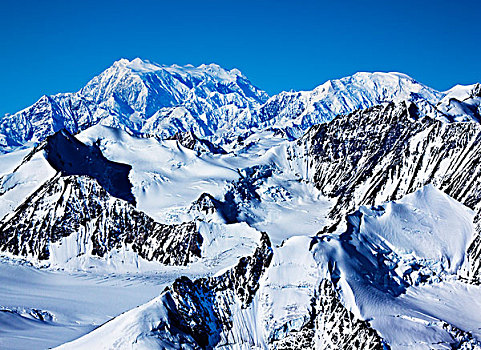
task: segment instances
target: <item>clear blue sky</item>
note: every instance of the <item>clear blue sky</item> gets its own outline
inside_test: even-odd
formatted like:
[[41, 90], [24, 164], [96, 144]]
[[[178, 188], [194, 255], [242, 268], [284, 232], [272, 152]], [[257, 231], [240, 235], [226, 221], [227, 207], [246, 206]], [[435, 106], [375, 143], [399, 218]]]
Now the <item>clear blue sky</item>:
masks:
[[35, 102], [41, 95], [78, 90], [91, 78], [122, 57], [131, 59], [138, 57], [165, 64], [198, 64], [215, 62], [227, 68], [237, 67], [255, 84], [271, 94], [284, 90], [310, 89], [329, 79], [349, 75], [357, 71], [398, 71], [406, 73], [424, 83], [441, 90], [447, 89], [456, 83], [466, 84], [481, 81], [481, 1], [412, 1], [291, 1], [278, 0], [274, 1], [144, 0], [129, 1], [75, 0], [50, 1], [0, 0], [0, 115], [14, 112]]

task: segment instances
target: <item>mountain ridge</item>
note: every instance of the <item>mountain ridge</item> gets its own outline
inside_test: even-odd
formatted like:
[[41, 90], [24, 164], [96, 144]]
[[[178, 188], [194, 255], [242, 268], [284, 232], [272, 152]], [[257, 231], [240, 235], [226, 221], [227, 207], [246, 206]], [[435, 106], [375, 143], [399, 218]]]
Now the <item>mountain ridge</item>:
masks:
[[171, 137], [179, 132], [193, 132], [198, 136], [220, 144], [233, 142], [237, 136], [266, 128], [281, 129], [291, 137], [297, 138], [311, 126], [328, 121], [340, 114], [345, 114], [389, 101], [409, 100], [418, 104], [424, 115], [431, 115], [449, 122], [480, 119], [481, 99], [479, 84], [456, 86], [444, 92], [437, 91], [402, 73], [390, 72], [359, 72], [345, 78], [329, 80], [310, 91], [282, 92], [271, 97], [256, 87], [237, 69], [226, 70], [216, 64], [195, 66], [161, 65], [137, 58], [132, 60], [121, 59], [92, 79], [77, 92], [43, 96], [31, 106], [20, 111], [0, 118], [0, 150], [4, 153], [23, 147], [31, 146], [63, 128], [74, 134], [98, 123], [127, 130], [135, 134], [155, 135], [162, 138]]

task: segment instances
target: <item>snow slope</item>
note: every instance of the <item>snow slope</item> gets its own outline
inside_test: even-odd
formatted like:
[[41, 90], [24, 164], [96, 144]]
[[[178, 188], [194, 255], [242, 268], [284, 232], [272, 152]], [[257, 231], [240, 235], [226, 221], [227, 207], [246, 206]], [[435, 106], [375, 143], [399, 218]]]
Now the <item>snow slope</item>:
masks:
[[[43, 154], [34, 152], [29, 149], [1, 156], [9, 159], [2, 162], [0, 166], [3, 174], [0, 178], [0, 218], [4, 217], [18, 207], [25, 199], [31, 195], [44, 183], [53, 177], [56, 173], [55, 169], [48, 163]], [[25, 157], [29, 157], [28, 161], [24, 162]]]
[[[391, 202], [372, 208], [362, 207], [348, 218], [348, 231], [339, 235], [327, 235], [320, 237], [313, 249], [314, 255], [322, 270], [330, 271], [331, 277], [338, 285], [345, 305], [359, 317], [368, 320], [393, 349], [444, 349], [456, 343], [470, 342], [470, 335], [475, 337], [474, 343], [481, 341], [479, 330], [481, 304], [473, 299], [481, 292], [479, 287], [466, 284], [456, 278], [466, 260], [466, 252], [473, 236], [473, 212], [432, 186], [427, 186], [397, 202]], [[458, 306], [463, 313], [462, 319], [454, 317]], [[458, 328], [463, 335], [458, 340], [454, 328]]]
[[63, 272], [35, 268], [2, 258], [0, 265], [0, 293], [1, 297], [0, 308], [0, 348], [5, 349], [46, 349], [76, 338], [92, 330], [117, 315], [149, 300], [160, 293], [164, 287], [175, 279], [176, 274], [167, 273], [138, 276], [121, 274], [101, 275], [86, 273], [71, 274]]
[[[398, 256], [408, 256], [417, 261], [422, 260], [424, 264], [428, 264], [432, 267], [439, 264], [437, 274], [445, 272], [453, 274], [459, 270], [465, 261], [465, 253], [474, 236], [474, 229], [473, 224], [474, 212], [466, 208], [431, 185], [427, 185], [414, 193], [406, 196], [397, 202], [390, 202], [378, 208], [361, 207], [361, 231], [364, 239], [380, 246], [384, 244]], [[420, 226], [423, 230], [419, 231]]]

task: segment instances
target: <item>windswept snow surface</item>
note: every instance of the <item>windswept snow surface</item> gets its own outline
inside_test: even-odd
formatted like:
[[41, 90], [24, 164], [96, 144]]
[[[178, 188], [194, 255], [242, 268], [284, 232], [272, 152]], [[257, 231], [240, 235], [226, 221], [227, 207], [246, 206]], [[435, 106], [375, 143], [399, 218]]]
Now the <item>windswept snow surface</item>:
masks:
[[25, 149], [19, 151], [0, 155], [0, 176], [5, 175], [3, 174], [9, 173], [15, 170], [16, 167], [20, 164], [22, 160], [31, 150], [32, 149]]
[[44, 183], [55, 175], [56, 171], [50, 165], [45, 158], [42, 152], [34, 154], [28, 162], [23, 162], [24, 157], [27, 157], [31, 150], [22, 150], [1, 156], [0, 161], [0, 172], [4, 174], [0, 176], [0, 219], [15, 210], [26, 198], [32, 194]]
[[173, 281], [177, 274], [123, 275], [119, 274], [100, 275], [89, 273], [70, 273], [36, 268], [3, 258], [0, 264], [0, 349], [46, 349], [76, 338], [90, 331], [119, 314], [146, 302], [160, 293], [165, 286]]
[[[269, 169], [269, 175], [256, 183], [256, 192], [260, 199], [255, 205], [251, 203], [244, 207], [247, 217], [247, 222], [258, 230], [267, 232], [275, 245], [292, 236], [314, 234], [329, 221], [325, 216], [332, 203], [310, 184], [303, 182], [299, 171], [288, 169], [285, 157], [287, 141], [280, 139], [269, 133], [264, 134], [260, 143], [257, 139], [249, 139], [244, 150], [238, 153], [220, 154], [200, 154], [184, 147], [174, 140], [160, 141], [154, 138], [138, 138], [120, 130], [102, 126], [95, 126], [78, 135], [78, 139], [87, 144], [99, 143], [103, 155], [112, 161], [133, 165], [130, 176], [138, 208], [160, 222], [175, 223], [189, 220], [188, 210], [191, 204], [203, 193], [208, 193], [222, 201], [227, 185], [246, 176], [245, 170], [255, 166]], [[290, 224], [294, 218], [298, 223], [294, 226]]]
[[362, 207], [348, 219], [349, 223], [347, 232], [337, 235], [324, 235], [312, 249], [321, 269], [329, 270], [338, 284], [345, 305], [360, 318], [368, 320], [393, 349], [445, 349], [456, 343], [451, 326], [470, 333], [480, 341], [481, 307], [479, 297], [481, 290], [479, 286], [467, 285], [456, 277], [465, 262], [465, 254], [473, 235], [473, 211], [454, 200], [433, 186], [429, 185], [397, 202], [390, 202], [377, 207]]
[[71, 343], [64, 344], [56, 349], [127, 349], [131, 348], [142, 349], [168, 349], [175, 348], [173, 344], [166, 343], [156, 337], [151, 331], [163, 322], [168, 323], [168, 311], [165, 307], [164, 302], [164, 296], [160, 296], [145, 304], [119, 316], [112, 321], [97, 329], [91, 333]]
[[[258, 293], [257, 314], [264, 315], [265, 339], [275, 340], [283, 337], [291, 330], [298, 330], [308, 321], [311, 304], [320, 280], [328, 277], [337, 284], [343, 304], [361, 319], [366, 320], [378, 331], [392, 349], [449, 349], [454, 344], [459, 344], [471, 338], [471, 346], [481, 339], [481, 300], [481, 287], [467, 284], [456, 278], [466, 263], [465, 254], [474, 233], [473, 218], [475, 213], [430, 184], [397, 201], [370, 208], [363, 207], [349, 219], [350, 225], [346, 233], [326, 235], [320, 238], [296, 237], [287, 240], [283, 246], [274, 250], [274, 258]], [[457, 332], [465, 334], [454, 337]]]
[[466, 250], [473, 237], [473, 224], [474, 212], [465, 207], [430, 184], [413, 193], [408, 195], [396, 202], [390, 202], [378, 208], [361, 207], [362, 216], [360, 226], [360, 234], [367, 240], [379, 246], [384, 244], [398, 256], [408, 256], [425, 264], [432, 266], [439, 264], [438, 271], [454, 274], [459, 270], [464, 262]]
[[225, 162], [223, 157], [216, 155], [204, 155], [198, 156], [196, 152], [184, 147], [174, 140], [159, 141], [154, 138], [138, 138], [120, 130], [98, 125], [78, 135], [79, 140], [91, 145], [99, 140], [102, 152], [109, 160], [132, 165], [130, 179], [133, 185], [133, 192], [138, 204], [137, 208], [158, 220], [175, 222], [183, 219], [175, 217], [176, 209], [186, 208], [204, 192], [210, 193], [215, 196], [220, 196], [223, 188], [228, 181], [236, 180], [239, 176], [237, 169]]

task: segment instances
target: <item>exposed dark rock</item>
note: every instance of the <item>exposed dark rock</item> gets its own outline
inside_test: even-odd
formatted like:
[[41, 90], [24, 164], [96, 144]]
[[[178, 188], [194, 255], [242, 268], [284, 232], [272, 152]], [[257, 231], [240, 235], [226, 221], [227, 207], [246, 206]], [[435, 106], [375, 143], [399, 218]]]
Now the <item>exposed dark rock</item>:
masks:
[[205, 349], [210, 349], [219, 344], [221, 331], [229, 330], [232, 324], [231, 317], [231, 307], [237, 298], [241, 300], [241, 307], [245, 308], [249, 306], [259, 286], [259, 281], [272, 259], [272, 250], [269, 238], [266, 234], [262, 233], [261, 243], [252, 256], [241, 258], [237, 265], [220, 276], [211, 278], [203, 278], [192, 281], [186, 277], [179, 277], [167, 291], [169, 318], [173, 327], [180, 330], [194, 339], [198, 347]]
[[243, 169], [239, 172], [240, 178], [228, 184], [223, 200], [219, 200], [204, 192], [197, 200], [193, 202], [189, 210], [190, 214], [201, 213], [204, 215], [211, 215], [216, 212], [227, 224], [243, 221], [248, 223], [252, 220], [249, 216], [249, 210], [243, 210], [247, 207], [257, 206], [260, 202], [260, 197], [257, 191], [259, 187], [267, 178], [272, 176], [273, 169], [270, 166], [261, 165]]
[[299, 330], [290, 332], [287, 337], [273, 341], [269, 344], [269, 348], [273, 350], [304, 349], [317, 349], [336, 350], [340, 349], [365, 350], [388, 350], [389, 347], [372, 327], [366, 321], [357, 319], [354, 314], [345, 308], [341, 302], [333, 284], [329, 280], [325, 279], [320, 282], [317, 294], [313, 301], [311, 316], [311, 320]]
[[[307, 171], [307, 175], [324, 194], [330, 197], [336, 197], [337, 201], [329, 215], [337, 225], [347, 213], [354, 211], [359, 205], [374, 205], [390, 200], [396, 200], [430, 183], [434, 185], [447, 194], [479, 213], [481, 206], [481, 126], [476, 122], [456, 123], [446, 123], [426, 117], [419, 118], [412, 104], [401, 103], [397, 105], [392, 103], [384, 106], [378, 106], [337, 118], [329, 123], [315, 126], [301, 139], [295, 145], [290, 156], [293, 161], [302, 156]], [[470, 248], [470, 260], [479, 259], [480, 245], [476, 239], [473, 244], [478, 245]], [[478, 281], [481, 271], [479, 263], [473, 262], [476, 270], [471, 271], [471, 278]], [[332, 232], [336, 227], [322, 229], [323, 232]]]
[[[57, 176], [42, 186], [13, 213], [4, 218], [0, 223], [0, 250], [24, 257], [33, 257], [43, 261], [49, 258], [51, 243], [59, 242], [62, 238], [76, 235], [77, 246], [81, 247], [79, 253], [90, 253], [96, 256], [103, 257], [113, 249], [128, 245], [144, 259], [171, 265], [185, 265], [199, 257], [201, 252], [202, 237], [198, 231], [195, 223], [191, 222], [175, 225], [169, 225], [158, 223], [145, 214], [137, 210], [128, 202], [111, 197], [97, 181], [86, 176]], [[89, 245], [87, 241], [91, 241], [92, 247], [90, 252], [85, 251]]]
[[[481, 174], [481, 128], [478, 123], [456, 123], [448, 124], [425, 117], [417, 120], [413, 115], [412, 106], [404, 104], [379, 106], [338, 118], [329, 123], [313, 127], [296, 145], [304, 147], [309, 175], [319, 189], [329, 196], [339, 198], [338, 202], [331, 213], [332, 218], [339, 219], [348, 212], [360, 205], [373, 205], [382, 201], [398, 199], [408, 193], [413, 192], [426, 184], [432, 183], [454, 198], [474, 209], [481, 199], [481, 181], [478, 185], [477, 177]], [[468, 188], [467, 183], [475, 186]]]
[[197, 213], [204, 215], [212, 215], [216, 213], [227, 223], [233, 223], [237, 222], [237, 216], [238, 210], [236, 204], [233, 202], [226, 202], [215, 199], [213, 196], [207, 193], [202, 193], [196, 201], [194, 201], [189, 209], [190, 213], [195, 215]]
[[227, 153], [222, 147], [214, 145], [213, 143], [207, 140], [201, 139], [197, 137], [194, 133], [189, 131], [190, 132], [179, 132], [167, 139], [176, 140], [183, 146], [189, 149], [199, 152], [207, 152], [215, 154], [225, 154]]

